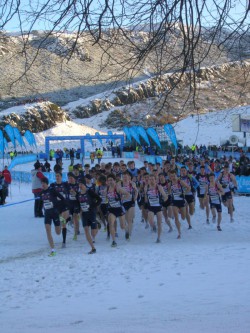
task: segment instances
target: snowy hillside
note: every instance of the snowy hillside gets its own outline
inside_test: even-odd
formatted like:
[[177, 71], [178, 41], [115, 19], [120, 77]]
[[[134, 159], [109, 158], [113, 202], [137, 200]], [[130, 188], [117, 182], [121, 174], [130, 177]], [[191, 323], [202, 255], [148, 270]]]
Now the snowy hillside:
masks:
[[[45, 137], [48, 136], [77, 136], [84, 135], [88, 134], [93, 135], [98, 131], [97, 129], [87, 125], [82, 124], [78, 124], [74, 122], [70, 121], [66, 121], [65, 123], [58, 123], [58, 125], [50, 129], [40, 133], [35, 134], [36, 141], [38, 146], [42, 149], [44, 147]], [[100, 135], [105, 133], [100, 131]], [[54, 145], [56, 145], [55, 142]]]
[[[232, 133], [232, 121], [231, 117], [235, 114], [250, 115], [250, 106], [240, 108], [214, 112], [198, 116], [190, 116], [173, 125], [175, 129], [178, 140], [183, 140], [183, 145], [191, 145], [194, 143], [198, 145], [203, 144], [220, 145], [220, 139], [228, 139], [232, 134], [236, 134], [239, 138], [243, 137], [243, 133]], [[103, 132], [107, 132], [107, 128], [103, 128], [101, 125], [111, 110], [86, 119], [74, 119], [74, 122], [60, 123], [54, 128], [36, 135], [36, 137], [40, 145], [43, 145], [45, 135], [72, 135], [71, 133], [76, 133], [73, 135], [83, 135], [89, 133], [94, 135], [96, 131]], [[113, 132], [118, 132], [114, 127]], [[247, 134], [247, 138], [249, 141], [249, 134]], [[82, 126], [76, 124], [82, 124]]]
[[[246, 115], [250, 116], [250, 106], [243, 107], [234, 109], [213, 112], [198, 116], [190, 116], [185, 119], [180, 121], [174, 126], [176, 131], [177, 139], [182, 140], [184, 144], [190, 145], [194, 144], [194, 143], [198, 145], [202, 144], [209, 145], [220, 145], [220, 140], [228, 140], [232, 134], [236, 134], [239, 138], [243, 138], [243, 133], [232, 133], [232, 116], [237, 114]], [[250, 145], [249, 135], [247, 133], [248, 145]]]
[[[198, 145], [203, 144], [220, 145], [221, 140], [227, 140], [232, 134], [236, 134], [240, 138], [244, 137], [242, 133], [232, 133], [232, 116], [236, 114], [240, 114], [244, 116], [250, 115], [250, 106], [242, 106], [244, 107], [211, 112], [197, 116], [198, 115], [191, 115], [184, 119], [173, 125], [175, 129], [178, 140], [182, 140], [184, 145], [191, 145], [194, 143]], [[36, 140], [40, 150], [44, 150], [44, 142], [46, 136], [53, 136], [86, 135], [87, 133], [94, 135], [97, 131], [101, 134], [106, 134], [108, 130], [112, 130], [115, 133], [122, 132], [116, 128], [107, 128], [103, 126], [105, 120], [115, 108], [111, 108], [111, 110], [99, 113], [91, 117], [82, 119], [77, 118], [70, 121], [60, 122], [55, 126], [45, 131], [35, 134]], [[7, 116], [14, 113], [17, 118], [35, 105], [35, 103], [12, 107], [1, 112], [1, 116]], [[82, 105], [88, 103], [89, 99], [84, 100], [79, 100], [71, 103], [66, 106], [65, 109], [73, 108], [80, 104]], [[137, 106], [138, 111], [134, 111], [136, 108], [135, 104], [131, 109], [131, 112], [143, 112], [143, 109], [139, 102]], [[64, 147], [70, 147], [73, 143], [64, 143]], [[247, 144], [250, 145], [249, 134], [247, 134]], [[56, 148], [57, 142], [52, 142], [53, 147]], [[46, 104], [46, 102], [43, 102], [39, 105]], [[142, 121], [141, 126], [145, 125]], [[80, 145], [77, 141], [76, 146]]]

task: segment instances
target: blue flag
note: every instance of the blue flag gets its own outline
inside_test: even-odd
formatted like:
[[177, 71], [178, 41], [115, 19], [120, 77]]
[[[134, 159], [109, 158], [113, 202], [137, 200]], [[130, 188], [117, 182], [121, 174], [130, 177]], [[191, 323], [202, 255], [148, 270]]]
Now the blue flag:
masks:
[[176, 136], [175, 131], [172, 125], [170, 124], [166, 124], [165, 126], [164, 124], [164, 129], [166, 133], [169, 137], [176, 149], [178, 148], [178, 145]]
[[0, 151], [3, 155], [4, 151], [4, 138], [2, 130], [0, 130]]
[[36, 145], [36, 141], [34, 135], [31, 131], [27, 130], [26, 131], [24, 134], [25, 139], [27, 140], [28, 144], [32, 146], [33, 145], [37, 146]]
[[148, 128], [147, 131], [147, 133], [158, 146], [160, 149], [161, 147], [161, 146], [159, 138], [157, 133], [154, 128]]
[[21, 147], [22, 147], [24, 146], [25, 148], [25, 144], [24, 142], [20, 132], [18, 128], [17, 127], [13, 127], [14, 136], [16, 140], [17, 140]]
[[14, 146], [14, 148], [16, 147], [15, 140], [15, 138], [13, 128], [12, 126], [8, 124], [8, 125], [5, 126], [4, 129], [11, 141]]
[[123, 130], [126, 136], [127, 140], [131, 142], [131, 135], [129, 130], [128, 127], [123, 127]]
[[150, 144], [147, 134], [145, 130], [142, 126], [137, 126], [137, 130], [138, 134], [142, 137], [147, 144], [150, 145]]
[[32, 146], [34, 144], [33, 139], [32, 133], [28, 130], [26, 130], [26, 133], [25, 131], [24, 136], [29, 145]]
[[137, 129], [134, 125], [133, 127], [131, 127], [130, 126], [129, 131], [131, 135], [140, 146], [140, 140], [139, 135], [137, 131]]

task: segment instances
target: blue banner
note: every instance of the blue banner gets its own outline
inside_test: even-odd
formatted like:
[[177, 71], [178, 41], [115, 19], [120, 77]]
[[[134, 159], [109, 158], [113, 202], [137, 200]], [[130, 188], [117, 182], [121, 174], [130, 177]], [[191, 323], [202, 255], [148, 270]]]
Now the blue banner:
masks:
[[153, 140], [158, 146], [160, 149], [161, 147], [161, 146], [159, 138], [157, 133], [154, 128], [148, 128], [147, 131], [147, 133]]
[[24, 146], [25, 148], [25, 144], [19, 130], [17, 127], [13, 127], [13, 131], [15, 139], [17, 140], [21, 147], [22, 147]]
[[16, 147], [15, 140], [15, 138], [13, 128], [12, 126], [8, 124], [8, 125], [5, 126], [4, 129], [11, 141], [14, 146], [14, 148]]
[[150, 145], [150, 144], [147, 134], [145, 130], [142, 126], [137, 126], [137, 130], [138, 134], [142, 137], [147, 144]]
[[131, 142], [131, 135], [129, 130], [128, 127], [123, 127], [123, 130], [126, 136], [127, 140]]
[[133, 126], [134, 127], [130, 127], [129, 130], [129, 131], [131, 135], [140, 146], [140, 140], [139, 136], [137, 132], [137, 128]]
[[236, 180], [237, 182], [238, 188], [237, 192], [240, 193], [246, 193], [246, 194], [250, 193], [250, 176], [236, 176]]
[[33, 139], [31, 135], [31, 132], [28, 130], [26, 130], [25, 134], [24, 132], [24, 137], [30, 146], [34, 145], [33, 144]]
[[33, 133], [28, 130], [26, 130], [26, 133], [25, 131], [24, 136], [29, 145], [32, 145], [30, 146], [35, 145], [36, 147], [36, 143], [35, 138]]
[[165, 126], [164, 124], [164, 129], [166, 133], [169, 137], [176, 149], [178, 148], [178, 145], [176, 136], [175, 131], [172, 125], [170, 124], [166, 124]]
[[4, 138], [2, 130], [0, 130], [0, 152], [3, 153], [4, 153]]

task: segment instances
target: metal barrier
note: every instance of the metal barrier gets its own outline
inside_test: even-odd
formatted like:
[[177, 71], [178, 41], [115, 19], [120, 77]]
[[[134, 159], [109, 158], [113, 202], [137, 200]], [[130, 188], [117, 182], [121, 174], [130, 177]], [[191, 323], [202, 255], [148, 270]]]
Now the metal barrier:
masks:
[[[23, 183], [31, 183], [32, 181], [32, 177], [31, 172], [19, 171], [11, 171], [12, 180], [14, 180]], [[43, 172], [44, 176], [49, 179], [49, 183], [55, 182], [55, 173], [53, 172]], [[64, 172], [62, 175], [62, 179], [63, 181], [67, 181], [67, 172]]]

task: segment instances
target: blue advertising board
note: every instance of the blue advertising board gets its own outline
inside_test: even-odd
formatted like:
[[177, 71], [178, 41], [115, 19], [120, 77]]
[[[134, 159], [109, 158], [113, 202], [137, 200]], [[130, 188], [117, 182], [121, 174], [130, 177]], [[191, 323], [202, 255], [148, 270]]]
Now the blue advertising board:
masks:
[[236, 192], [241, 193], [250, 194], [250, 176], [236, 176], [236, 178], [238, 186], [238, 191]]

